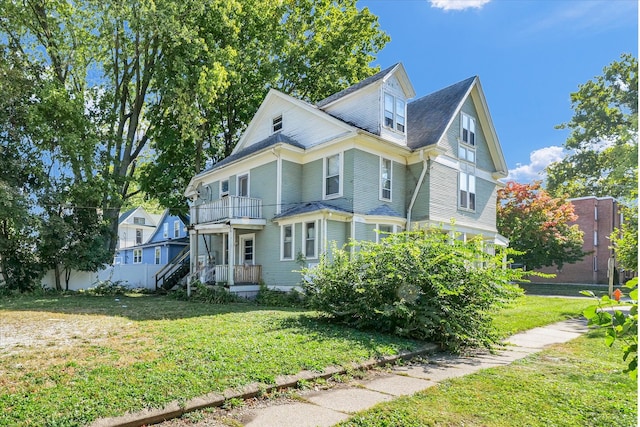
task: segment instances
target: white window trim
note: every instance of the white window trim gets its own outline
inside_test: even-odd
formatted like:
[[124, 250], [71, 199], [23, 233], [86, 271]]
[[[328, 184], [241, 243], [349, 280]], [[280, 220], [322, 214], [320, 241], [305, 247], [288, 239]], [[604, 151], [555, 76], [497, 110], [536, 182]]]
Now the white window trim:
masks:
[[[393, 160], [384, 157], [380, 157], [379, 168], [379, 200], [384, 201], [391, 202], [393, 195]], [[385, 198], [383, 194], [383, 189], [384, 191], [382, 179], [383, 164], [385, 160], [389, 161], [390, 165], [389, 172], [389, 180], [390, 184], [389, 193], [389, 198]]]
[[[280, 228], [281, 228], [280, 239], [281, 244], [280, 247], [280, 261], [292, 261], [295, 257], [295, 222], [290, 224], [282, 224]], [[284, 239], [285, 235], [284, 230], [285, 227], [291, 227], [291, 255], [288, 259], [284, 255]]]
[[[469, 168], [469, 170], [462, 168], [458, 173], [458, 185], [457, 189], [458, 195], [457, 197], [458, 201], [458, 209], [462, 211], [471, 212], [476, 212], [476, 208], [478, 200], [477, 197], [477, 183], [478, 179], [475, 173], [474, 168]], [[462, 190], [461, 186], [463, 177], [462, 174], [465, 174], [469, 177], [474, 177], [474, 190], [472, 193], [469, 188], [470, 181], [468, 178], [466, 183], [467, 191], [466, 189], [467, 197], [467, 207], [463, 207], [461, 202], [462, 202], [460, 194]], [[474, 208], [469, 208], [470, 202], [470, 194], [475, 194], [474, 203]]]
[[[229, 180], [228, 178], [219, 181], [219, 191], [220, 197], [222, 197], [229, 194]], [[227, 183], [227, 190], [225, 191], [223, 191], [223, 185], [221, 184], [226, 181]]]
[[238, 257], [235, 259], [239, 261], [244, 265], [245, 264], [244, 255], [244, 245], [245, 241], [249, 240], [253, 241], [253, 252], [252, 257], [253, 255], [252, 263], [247, 265], [257, 265], [257, 259], [256, 242], [255, 233], [251, 233], [249, 234], [243, 234], [239, 235], [238, 240]]
[[246, 197], [250, 197], [251, 192], [250, 191], [250, 172], [247, 172], [236, 175], [236, 196], [242, 197], [239, 194], [240, 185], [239, 187], [240, 178], [244, 177], [245, 175], [247, 178], [247, 193]]
[[[382, 119], [381, 123], [384, 128], [392, 131], [399, 134], [405, 135], [407, 130], [407, 103], [405, 99], [388, 91], [383, 91], [382, 104], [382, 110], [381, 108]], [[392, 113], [393, 115], [392, 120], [393, 122], [391, 127], [386, 124], [386, 119], [385, 115], [386, 111], [386, 99], [387, 95], [393, 98], [393, 109]], [[397, 112], [397, 102], [399, 99], [403, 104], [403, 110], [404, 110], [400, 116], [404, 118], [404, 130], [397, 130], [398, 122], [397, 117], [399, 116]]]
[[[144, 230], [140, 228], [136, 228], [135, 233], [135, 244], [143, 244], [144, 242]], [[140, 241], [138, 241], [138, 233], [140, 236]]]
[[[343, 162], [344, 156], [342, 151], [338, 153], [333, 154], [323, 157], [323, 177], [322, 184], [323, 200], [327, 200], [342, 197], [343, 193], [344, 170], [343, 166]], [[338, 172], [339, 182], [339, 189], [338, 193], [327, 195], [326, 192], [327, 188], [326, 183], [328, 177], [327, 174], [327, 169], [328, 159], [337, 155], [338, 156], [339, 174]]]
[[376, 225], [376, 243], [380, 243], [380, 240], [386, 237], [388, 237], [389, 236], [385, 234], [384, 236], [381, 235], [382, 231], [381, 230], [381, 226], [387, 226], [391, 227], [391, 233], [397, 233], [397, 226], [394, 224], [383, 223], [379, 223], [377, 224]]
[[162, 255], [161, 248], [160, 246], [156, 246], [154, 252], [154, 264], [156, 265], [160, 265], [162, 262]]
[[[463, 112], [462, 111], [460, 119], [460, 142], [468, 146], [473, 147], [477, 147], [477, 120], [472, 116]], [[473, 122], [473, 130], [474, 138], [473, 145], [469, 142], [463, 140], [464, 122], [464, 117], [468, 117], [470, 125]]]
[[174, 224], [173, 231], [173, 238], [179, 238], [180, 236], [180, 221], [176, 220], [173, 224]]
[[[302, 244], [301, 248], [302, 250], [302, 254], [308, 259], [318, 259], [318, 240], [319, 232], [318, 234], [319, 220], [313, 220], [311, 221], [306, 221], [302, 223], [302, 238], [301, 240]], [[306, 252], [306, 247], [307, 225], [310, 223], [314, 223], [314, 230], [315, 234], [314, 241], [314, 252], [315, 252], [314, 256], [308, 256]]]
[[[275, 116], [272, 119], [272, 124], [271, 129], [273, 134], [280, 132], [283, 130], [283, 116], [284, 115], [280, 114]], [[280, 128], [276, 130], [275, 128], [277, 124], [279, 124]]]
[[163, 238], [168, 238], [169, 234], [169, 230], [168, 223], [164, 223], [163, 226]]
[[[133, 264], [141, 264], [142, 262], [143, 252], [142, 254], [142, 249], [133, 249]], [[136, 261], [136, 253], [140, 253], [139, 260]]]

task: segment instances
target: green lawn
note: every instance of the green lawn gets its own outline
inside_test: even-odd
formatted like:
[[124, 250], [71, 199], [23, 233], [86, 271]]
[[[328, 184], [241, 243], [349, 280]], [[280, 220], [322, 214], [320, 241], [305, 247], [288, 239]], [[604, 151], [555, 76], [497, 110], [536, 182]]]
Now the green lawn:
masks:
[[621, 372], [624, 367], [621, 351], [607, 348], [601, 334], [593, 332], [568, 343], [554, 346], [507, 366], [484, 370], [466, 377], [449, 380], [422, 392], [379, 405], [354, 417], [339, 426], [348, 427], [481, 426], [486, 427], [517, 426], [546, 427], [550, 426], [577, 427], [589, 426], [628, 427], [637, 425], [637, 383], [626, 374]]
[[[120, 415], [127, 411], [163, 405], [172, 400], [184, 400], [203, 394], [257, 381], [271, 383], [277, 375], [296, 373], [303, 369], [320, 370], [331, 365], [339, 365], [419, 347], [421, 343], [374, 333], [367, 333], [330, 325], [321, 321], [316, 313], [290, 309], [269, 309], [250, 304], [209, 305], [155, 296], [101, 297], [82, 295], [54, 296], [0, 299], [0, 393], [0, 425], [35, 425], [66, 426], [83, 425], [99, 417]], [[505, 334], [516, 330], [522, 319], [540, 317], [535, 326], [578, 314], [589, 301], [576, 299], [561, 303], [527, 297], [499, 317], [511, 320], [496, 323]], [[543, 305], [549, 306], [550, 310], [540, 311]], [[15, 337], [29, 337], [20, 341]]]

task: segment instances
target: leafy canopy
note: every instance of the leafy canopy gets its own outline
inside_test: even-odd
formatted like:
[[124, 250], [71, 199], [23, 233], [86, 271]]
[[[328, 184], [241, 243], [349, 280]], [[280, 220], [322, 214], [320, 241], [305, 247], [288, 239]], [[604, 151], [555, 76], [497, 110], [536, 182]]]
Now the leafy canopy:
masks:
[[569, 225], [578, 218], [574, 213], [573, 205], [564, 198], [554, 198], [541, 188], [541, 183], [521, 184], [514, 182], [508, 182], [504, 188], [498, 190], [497, 225], [499, 233], [510, 239], [510, 246], [521, 253], [514, 255], [514, 262], [524, 264], [527, 269], [535, 269], [545, 266], [556, 265], [560, 270], [565, 263], [573, 263], [582, 259], [585, 254], [582, 250], [583, 240], [583, 232], [579, 230], [578, 225]]

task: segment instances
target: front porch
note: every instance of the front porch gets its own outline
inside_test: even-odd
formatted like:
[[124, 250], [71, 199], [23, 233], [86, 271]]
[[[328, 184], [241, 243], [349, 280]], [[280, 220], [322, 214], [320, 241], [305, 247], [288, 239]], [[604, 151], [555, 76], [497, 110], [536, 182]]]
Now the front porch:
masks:
[[262, 279], [262, 265], [235, 265], [229, 268], [229, 265], [208, 265], [200, 268], [196, 274], [197, 278], [203, 283], [210, 284], [229, 284], [229, 271], [233, 270], [233, 279], [232, 283], [236, 285], [247, 284], [258, 284]]

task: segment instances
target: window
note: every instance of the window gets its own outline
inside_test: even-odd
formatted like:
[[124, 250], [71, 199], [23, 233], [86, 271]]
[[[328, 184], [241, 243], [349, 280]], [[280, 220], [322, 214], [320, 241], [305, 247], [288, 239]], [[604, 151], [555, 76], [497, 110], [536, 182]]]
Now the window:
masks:
[[476, 178], [473, 174], [466, 171], [461, 171], [459, 174], [459, 207], [465, 209], [471, 210], [475, 210], [476, 186]]
[[406, 124], [405, 121], [405, 101], [388, 93], [384, 93], [384, 126], [398, 131], [404, 133]]
[[163, 237], [168, 239], [169, 233], [168, 223], [164, 223], [163, 226]]
[[593, 238], [594, 240], [593, 242], [594, 246], [598, 246], [598, 231], [596, 230], [594, 230]]
[[378, 224], [377, 229], [378, 231], [376, 239], [378, 243], [379, 242], [385, 238], [390, 234], [394, 232], [394, 226], [392, 225]]
[[145, 225], [145, 218], [143, 217], [134, 217], [134, 221], [133, 219], [134, 224], [139, 225]]
[[143, 238], [143, 230], [141, 229], [136, 229], [136, 244], [142, 244]]
[[594, 220], [597, 221], [598, 221], [598, 208], [596, 205], [594, 208]]
[[593, 261], [593, 271], [596, 272], [598, 271], [598, 260], [597, 256], [594, 256]]
[[475, 119], [465, 114], [462, 114], [462, 141], [467, 144], [474, 146], [475, 144]]
[[341, 193], [341, 171], [342, 167], [341, 160], [341, 154], [335, 154], [324, 159], [324, 197], [326, 198], [339, 196]]
[[245, 238], [241, 238], [242, 244], [242, 260], [244, 264], [254, 265], [254, 240], [252, 236]]
[[380, 175], [381, 179], [380, 186], [380, 199], [384, 200], [391, 201], [392, 165], [391, 160], [387, 159], [381, 158], [380, 169]]
[[316, 258], [316, 251], [317, 231], [315, 222], [308, 222], [304, 224], [303, 245], [305, 257], [310, 258]]
[[174, 221], [173, 226], [174, 224], [174, 228], [173, 237], [175, 238], [179, 238], [180, 236], [180, 222], [178, 221]]
[[220, 193], [221, 197], [229, 194], [229, 180], [228, 179], [220, 181]]
[[140, 264], [142, 261], [142, 249], [134, 249], [133, 252], [133, 263], [136, 264]]
[[273, 133], [275, 133], [281, 130], [282, 130], [283, 122], [282, 115], [276, 116], [278, 117], [273, 118], [272, 125], [272, 129]]
[[157, 247], [155, 248], [154, 263], [157, 265], [161, 264], [161, 247]]
[[281, 228], [281, 239], [282, 243], [281, 248], [282, 249], [281, 256], [281, 260], [292, 260], [294, 251], [293, 244], [294, 239], [293, 230], [293, 225], [283, 225]]
[[459, 144], [458, 155], [459, 159], [471, 163], [475, 164], [475, 148], [473, 148], [466, 146], [462, 144]]
[[238, 176], [237, 181], [237, 196], [244, 197], [248, 197], [249, 195], [249, 178], [248, 174], [246, 174]]

